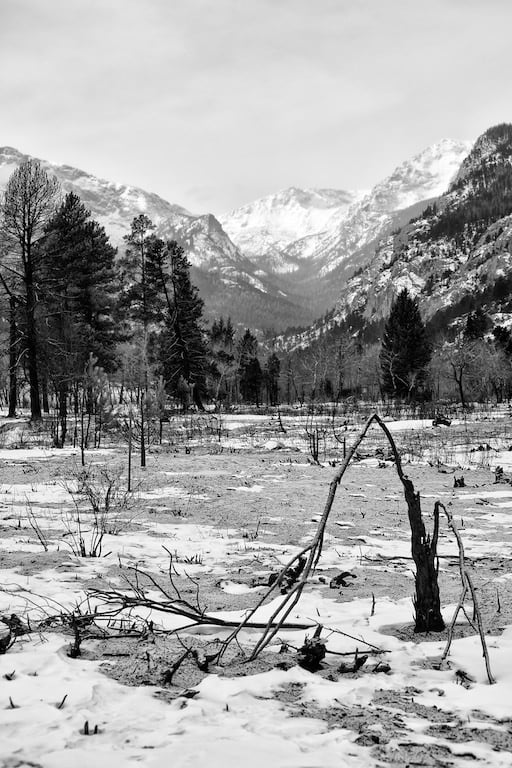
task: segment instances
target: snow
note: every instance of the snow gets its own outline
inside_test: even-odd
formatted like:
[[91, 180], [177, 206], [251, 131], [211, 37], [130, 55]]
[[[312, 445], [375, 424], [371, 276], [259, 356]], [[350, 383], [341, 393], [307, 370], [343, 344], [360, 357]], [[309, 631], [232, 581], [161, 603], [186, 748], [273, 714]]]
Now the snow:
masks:
[[[435, 670], [430, 663], [441, 655], [445, 643], [430, 636], [416, 643], [388, 633], [387, 627], [411, 624], [411, 597], [378, 596], [374, 606], [368, 597], [337, 602], [317, 580], [325, 572], [342, 564], [350, 572], [363, 555], [395, 559], [411, 557], [407, 531], [370, 529], [364, 537], [350, 538], [353, 521], [336, 521], [340, 536], [327, 535], [318, 572], [289, 618], [291, 622], [321, 623], [329, 634], [329, 649], [341, 653], [354, 650], [354, 637], [361, 653], [370, 643], [381, 649], [392, 673], [345, 676], [332, 680], [295, 667], [233, 677], [210, 673], [194, 687], [194, 698], [179, 696], [170, 702], [158, 697], [160, 689], [153, 686], [128, 687], [106, 676], [95, 659], [67, 657], [70, 638], [58, 632], [34, 633], [20, 638], [0, 659], [0, 690], [4, 700], [0, 712], [0, 764], [8, 768], [32, 764], [46, 768], [88, 768], [92, 765], [120, 768], [135, 763], [150, 768], [213, 766], [258, 768], [265, 763], [274, 768], [373, 768], [381, 764], [368, 748], [356, 743], [357, 734], [340, 721], [333, 727], [318, 712], [358, 707], [371, 714], [375, 693], [414, 690], [414, 703], [446, 711], [447, 721], [456, 717], [484, 730], [489, 724], [478, 719], [474, 711], [500, 720], [512, 717], [512, 626], [487, 639], [496, 685], [488, 685], [478, 635], [453, 640], [449, 669]], [[228, 556], [240, 563], [249, 553], [240, 528], [220, 528], [183, 520], [136, 516], [130, 528], [105, 538], [104, 550], [113, 554], [104, 558], [77, 558], [72, 555], [33, 573], [20, 571], [17, 565], [1, 566], [0, 616], [29, 611], [34, 621], [38, 614], [51, 614], [85, 602], [85, 585], [110, 570], [114, 561], [164, 574], [169, 563], [162, 542], [174, 553], [177, 573], [211, 574], [225, 594], [258, 600], [263, 589], [224, 575]], [[189, 498], [207, 504], [210, 496], [189, 485], [197, 473], [212, 480], [223, 476], [244, 505], [243, 495], [272, 496], [273, 489], [289, 475], [278, 461], [264, 467], [257, 464], [251, 477], [221, 466], [215, 469], [165, 470], [165, 483], [139, 493], [139, 498], [171, 510], [176, 499]], [[508, 556], [509, 541], [492, 539], [486, 535], [509, 521], [502, 504], [512, 504], [512, 488], [447, 489], [444, 497], [464, 504], [464, 533], [467, 556]], [[69, 504], [69, 494], [61, 484], [40, 482], [4, 483], [0, 489], [4, 509], [18, 507], [27, 496], [42, 521], [47, 510], [59, 511]], [[464, 744], [449, 743], [455, 766], [457, 753], [475, 753], [479, 765], [495, 768], [510, 766], [510, 753], [476, 741]], [[42, 551], [33, 534], [25, 529], [13, 538], [0, 531], [0, 553]], [[278, 563], [286, 563], [302, 544], [291, 547], [255, 540], [249, 543], [256, 564], [266, 551]], [[424, 732], [428, 723], [412, 710], [406, 718], [407, 742], [439, 743]], [[223, 429], [263, 429], [269, 416], [223, 416]], [[46, 450], [3, 451], [0, 458], [14, 465], [49, 458]], [[349, 493], [354, 505], [364, 504], [369, 496], [399, 501], [401, 495], [378, 490], [369, 482], [360, 491]], [[297, 717], [275, 694], [293, 684], [299, 687], [298, 707], [305, 706], [303, 716]], [[406, 419], [386, 424], [395, 433], [431, 429], [431, 422]], [[181, 617], [140, 611], [139, 615], [147, 615], [170, 629], [185, 625]], [[304, 642], [304, 629], [281, 630], [279, 637], [297, 648]], [[280, 596], [259, 609], [254, 619], [265, 621], [280, 604]], [[468, 689], [456, 683], [455, 669], [470, 670], [475, 680]], [[443, 534], [443, 555], [457, 558], [456, 544]], [[246, 610], [212, 611], [219, 617], [240, 621]], [[222, 630], [199, 628], [188, 633], [224, 637]], [[240, 642], [254, 642], [254, 630], [245, 630]], [[454, 612], [455, 602], [444, 606], [445, 617]], [[510, 573], [499, 578], [505, 589], [510, 583]], [[311, 520], [303, 538], [315, 530], [315, 520]], [[280, 522], [281, 516], [271, 515], [265, 523]], [[48, 556], [58, 554], [58, 546], [53, 542]], [[196, 554], [200, 563], [185, 562]], [[474, 506], [482, 498], [489, 506]], [[294, 463], [296, 471], [308, 464]], [[87, 720], [91, 735], [83, 732]], [[71, 454], [53, 453], [65, 459]]]
[[[343, 214], [361, 194], [339, 190], [303, 189], [291, 188], [253, 202], [220, 217], [221, 222], [226, 232], [242, 251], [252, 258], [258, 259], [272, 252], [280, 253], [286, 249], [291, 243], [322, 231], [327, 227], [334, 214]], [[279, 265], [276, 261], [276, 272], [288, 272], [297, 267], [283, 259]]]

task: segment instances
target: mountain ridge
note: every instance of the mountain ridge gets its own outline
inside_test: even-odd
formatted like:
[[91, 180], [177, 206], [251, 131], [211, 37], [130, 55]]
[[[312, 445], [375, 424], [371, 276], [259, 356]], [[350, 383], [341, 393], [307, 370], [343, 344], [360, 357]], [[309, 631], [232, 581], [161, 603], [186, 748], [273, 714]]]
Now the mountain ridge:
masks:
[[[57, 176], [65, 191], [76, 191], [116, 245], [121, 246], [135, 216], [144, 213], [154, 222], [159, 236], [176, 239], [182, 244], [192, 265], [192, 274], [205, 300], [208, 319], [230, 314], [234, 322], [249, 327], [282, 329], [289, 325], [307, 325], [334, 306], [348, 280], [371, 261], [375, 245], [383, 237], [404, 224], [404, 217], [418, 215], [417, 207], [431, 199], [431, 193], [448, 184], [468, 150], [469, 143], [444, 139], [396, 167], [391, 174], [366, 193], [342, 190], [291, 187], [237, 209], [230, 221], [209, 213], [195, 214], [154, 194], [133, 186], [110, 182], [68, 165], [57, 165], [41, 160], [43, 167]], [[11, 147], [0, 148], [0, 187], [19, 162], [30, 157]], [[241, 246], [254, 236], [264, 245], [259, 253]]]
[[345, 326], [348, 332], [384, 322], [397, 295], [404, 287], [417, 299], [422, 315], [434, 331], [446, 331], [450, 323], [458, 324], [472, 307], [483, 306], [494, 322], [512, 324], [512, 302], [508, 298], [512, 285], [512, 125], [503, 124], [490, 129], [478, 138], [446, 192], [431, 202], [419, 215], [377, 241], [374, 251], [363, 270], [349, 278], [340, 292], [336, 306], [325, 322], [317, 321], [307, 333], [287, 341], [288, 346], [303, 346], [336, 326]]

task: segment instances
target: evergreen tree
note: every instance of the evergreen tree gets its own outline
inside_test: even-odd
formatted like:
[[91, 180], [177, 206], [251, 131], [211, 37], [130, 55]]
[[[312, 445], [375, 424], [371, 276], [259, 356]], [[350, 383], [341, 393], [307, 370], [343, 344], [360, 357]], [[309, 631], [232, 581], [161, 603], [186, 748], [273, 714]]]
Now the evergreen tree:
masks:
[[248, 362], [244, 371], [244, 376], [241, 382], [241, 388], [243, 397], [247, 402], [251, 402], [258, 406], [260, 405], [260, 396], [263, 379], [263, 374], [260, 363], [257, 357], [253, 357]]
[[275, 406], [279, 404], [279, 380], [281, 364], [279, 358], [275, 353], [271, 353], [266, 361], [264, 375], [267, 392], [268, 401], [271, 406]]
[[247, 328], [245, 333], [238, 345], [239, 367], [238, 366], [240, 392], [242, 399], [247, 402], [253, 402], [258, 406], [260, 399], [260, 392], [263, 376], [260, 363], [257, 356], [258, 348], [258, 343], [256, 338]]
[[58, 399], [61, 424], [61, 443], [65, 439], [67, 400], [72, 387], [76, 387], [83, 378], [89, 360], [93, 357], [103, 369], [111, 370], [114, 365], [114, 350], [117, 339], [117, 326], [115, 322], [115, 291], [116, 287], [114, 267], [115, 250], [111, 245], [103, 228], [90, 218], [90, 213], [76, 194], [69, 193], [48, 224], [39, 250], [41, 295], [44, 314], [45, 365], [44, 374], [53, 381]]
[[398, 296], [392, 306], [389, 317], [386, 323], [379, 357], [382, 375], [382, 388], [385, 393], [394, 397], [410, 399], [417, 395], [424, 382], [426, 374], [426, 369], [431, 357], [431, 349], [427, 339], [425, 328], [418, 308], [417, 301], [410, 296], [407, 289], [403, 289]]
[[483, 337], [489, 328], [491, 323], [488, 317], [480, 306], [474, 311], [468, 313], [464, 335], [467, 340], [475, 340]]
[[[133, 219], [130, 233], [125, 237], [126, 249], [120, 263], [123, 288], [120, 297], [120, 308], [124, 312], [126, 335], [132, 347], [129, 356], [132, 360], [137, 360], [136, 371], [132, 370], [129, 377], [129, 385], [136, 388], [136, 399], [147, 399], [155, 366], [158, 362], [158, 337], [162, 327], [166, 313], [166, 305], [159, 268], [165, 243], [154, 234], [154, 225], [148, 217], [142, 214]], [[140, 418], [144, 419], [143, 404]]]
[[145, 333], [154, 314], [154, 304], [155, 294], [150, 285], [150, 278], [148, 278], [148, 251], [155, 242], [153, 231], [155, 227], [151, 220], [146, 215], [142, 214], [132, 220], [130, 233], [124, 237], [126, 248], [124, 256], [119, 260], [124, 288], [120, 303], [127, 311], [129, 319], [142, 325]]
[[202, 409], [202, 398], [204, 394], [207, 368], [207, 352], [202, 324], [203, 302], [190, 279], [190, 264], [182, 248], [174, 241], [168, 241], [162, 248], [156, 247], [150, 251], [148, 266], [149, 275], [164, 296], [166, 309], [164, 320], [164, 326], [159, 339], [159, 351], [161, 370], [168, 391], [174, 394], [183, 393], [185, 386], [189, 389], [192, 398], [198, 407]]
[[503, 326], [498, 326], [493, 327], [493, 335], [495, 340], [495, 344], [497, 348], [505, 353], [508, 358], [512, 357], [512, 337], [509, 329]]

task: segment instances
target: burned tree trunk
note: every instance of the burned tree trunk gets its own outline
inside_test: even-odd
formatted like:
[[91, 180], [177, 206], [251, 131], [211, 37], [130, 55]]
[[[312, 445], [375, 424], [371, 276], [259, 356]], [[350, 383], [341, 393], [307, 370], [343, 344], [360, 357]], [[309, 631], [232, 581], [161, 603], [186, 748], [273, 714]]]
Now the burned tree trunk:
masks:
[[402, 475], [401, 479], [408, 508], [408, 514], [411, 530], [411, 548], [412, 556], [416, 566], [414, 607], [415, 607], [415, 633], [436, 632], [444, 630], [445, 624], [441, 613], [438, 583], [437, 548], [439, 521], [439, 513], [436, 507], [434, 513], [434, 530], [431, 538], [426, 532], [421, 511], [420, 494], [415, 492], [412, 482], [406, 477]]
[[16, 320], [16, 301], [14, 296], [10, 294], [9, 301], [9, 386], [8, 417], [11, 418], [15, 417], [16, 413], [18, 385], [17, 377], [18, 337], [18, 332]]

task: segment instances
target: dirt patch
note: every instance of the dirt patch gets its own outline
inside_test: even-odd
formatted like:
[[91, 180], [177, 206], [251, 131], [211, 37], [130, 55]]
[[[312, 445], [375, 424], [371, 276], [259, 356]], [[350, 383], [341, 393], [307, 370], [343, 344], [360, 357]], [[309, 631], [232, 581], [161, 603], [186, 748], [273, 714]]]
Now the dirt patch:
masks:
[[87, 651], [88, 658], [103, 660], [102, 671], [123, 684], [131, 686], [147, 685], [161, 688], [155, 695], [168, 700], [176, 698], [200, 683], [208, 673], [231, 678], [257, 674], [274, 669], [278, 666], [286, 669], [295, 665], [295, 659], [289, 654], [280, 654], [277, 666], [275, 654], [263, 654], [251, 662], [239, 647], [227, 649], [220, 665], [211, 660], [220, 650], [221, 642], [217, 639], [208, 641], [195, 637], [178, 638], [174, 636], [164, 637], [160, 636], [142, 640], [134, 638], [117, 639], [95, 642], [92, 648]]
[[[304, 717], [320, 719], [331, 729], [346, 729], [356, 734], [355, 743], [370, 748], [374, 758], [390, 766], [431, 766], [437, 768], [453, 768], [454, 764], [471, 763], [479, 760], [478, 753], [482, 747], [501, 752], [512, 752], [512, 735], [507, 723], [484, 716], [484, 722], [492, 721], [492, 727], [475, 727], [477, 721], [481, 721], [480, 713], [475, 712], [464, 722], [455, 714], [435, 706], [427, 706], [417, 702], [415, 697], [422, 692], [414, 688], [407, 688], [401, 692], [385, 690], [376, 691], [372, 701], [366, 706], [355, 705], [345, 706], [340, 701], [336, 707], [320, 708], [313, 702], [301, 701], [304, 685], [292, 684], [275, 691], [275, 698], [283, 703], [291, 717]], [[452, 743], [467, 745], [467, 749], [452, 751]], [[412, 718], [415, 722], [414, 729], [410, 725]]]
[[69, 566], [69, 553], [64, 552], [46, 552], [41, 548], [41, 552], [25, 552], [17, 550], [13, 546], [13, 551], [7, 552], [4, 550], [0, 550], [0, 568], [13, 569], [21, 576], [30, 576], [48, 569]]
[[[196, 554], [184, 544], [174, 581], [181, 599], [194, 603], [198, 599], [203, 610], [242, 610], [252, 607], [265, 589], [251, 592], [314, 535], [335, 470], [301, 463], [284, 452], [217, 454], [197, 450], [193, 453], [149, 453], [147, 469], [134, 469], [134, 483], [142, 483], [135, 507], [142, 537], [150, 533], [169, 543], [155, 523], [191, 524], [198, 530], [209, 525], [227, 544], [223, 563], [194, 563], [193, 578], [187, 578], [184, 557]], [[326, 531], [326, 548], [339, 552], [339, 562], [320, 563], [310, 587], [334, 602], [349, 602], [355, 599], [411, 598], [414, 591], [413, 563], [410, 557], [410, 531], [402, 489], [393, 466], [370, 467], [356, 462], [342, 479]], [[331, 728], [351, 731], [357, 744], [370, 748], [372, 757], [389, 766], [420, 765], [442, 767], [478, 762], [466, 740], [488, 750], [511, 751], [510, 726], [488, 718], [484, 727], [461, 721], [452, 713], [419, 703], [417, 690], [378, 691], [368, 707], [339, 705], [326, 709], [302, 699], [302, 686], [293, 684], [274, 693], [290, 716], [320, 718]], [[470, 498], [476, 493], [484, 495], [495, 490], [491, 471], [466, 472], [466, 488], [453, 490], [453, 477], [438, 472], [434, 467], [406, 467], [417, 490], [421, 492], [427, 528], [431, 529], [433, 502], [437, 498], [450, 505], [455, 518], [464, 522], [462, 533], [480, 599], [486, 631], [497, 634], [512, 621], [512, 594], [506, 579], [511, 570], [512, 529], [497, 522], [499, 507]], [[102, 661], [104, 672], [126, 685], [155, 685], [158, 696], [168, 700], [189, 696], [207, 673], [230, 676], [256, 674], [282, 665], [283, 670], [297, 663], [296, 652], [263, 655], [249, 664], [236, 647], [230, 649], [221, 668], [203, 660], [218, 649], [218, 642], [191, 635], [182, 638], [158, 636], [140, 639], [122, 638], [83, 643], [85, 655]], [[103, 560], [102, 577], [81, 576], [68, 552], [17, 552], [14, 529], [6, 525], [0, 530], [7, 552], [0, 553], [0, 567], [12, 569], [24, 577], [55, 567], [77, 575], [77, 589], [128, 586], [122, 577], [134, 576], [120, 556]], [[27, 476], [36, 476], [38, 483], [52, 483], [74, 471], [75, 459], [58, 457], [4, 466], [10, 484], [27, 484]], [[441, 603], [456, 603], [460, 593], [460, 579], [453, 541], [443, 520], [439, 545]], [[337, 672], [338, 657], [330, 657], [318, 674], [332, 681], [381, 674], [373, 657], [359, 672]], [[381, 627], [379, 632], [392, 634], [404, 642], [425, 642], [425, 636], [413, 633], [412, 623]], [[139, 587], [155, 590], [153, 579], [169, 592], [168, 575], [149, 562], [147, 578], [138, 573]], [[353, 575], [344, 586], [331, 590], [330, 579], [348, 568]], [[465, 619], [457, 626], [455, 638], [475, 632]], [[447, 633], [435, 633], [428, 640], [444, 640]], [[0, 519], [13, 511], [6, 506], [0, 510]], [[58, 507], [47, 512], [58, 520]], [[123, 529], [116, 539], [122, 549]], [[93, 457], [97, 464], [107, 459]]]

